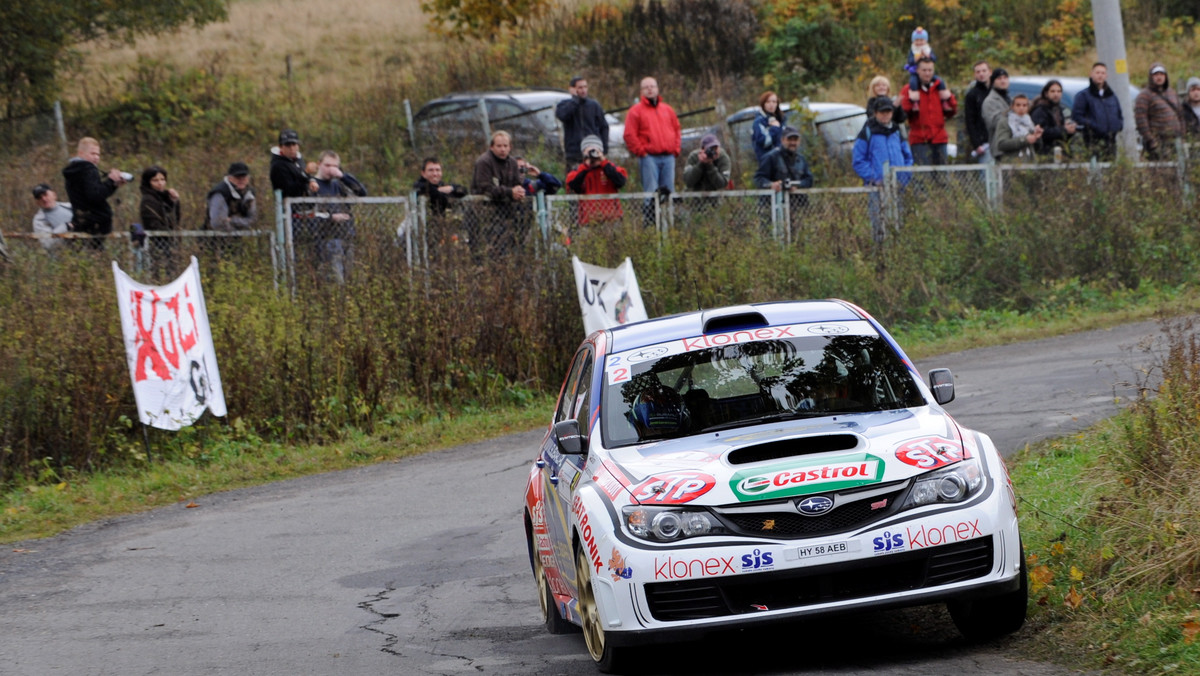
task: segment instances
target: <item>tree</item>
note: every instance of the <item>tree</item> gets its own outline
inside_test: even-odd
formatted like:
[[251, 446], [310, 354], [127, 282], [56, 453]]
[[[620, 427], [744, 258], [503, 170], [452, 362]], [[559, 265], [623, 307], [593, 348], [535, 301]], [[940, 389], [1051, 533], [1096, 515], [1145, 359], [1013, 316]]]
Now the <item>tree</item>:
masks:
[[7, 118], [27, 110], [44, 110], [50, 107], [58, 93], [60, 75], [77, 57], [76, 46], [87, 41], [104, 40], [132, 43], [137, 37], [175, 31], [189, 25], [197, 27], [227, 18], [228, 0], [172, 0], [168, 2], [146, 2], [142, 0], [55, 0], [43, 3], [12, 1], [0, 2], [0, 95]]
[[462, 39], [466, 37], [479, 38], [493, 38], [505, 28], [517, 27], [527, 20], [540, 16], [553, 4], [553, 0], [421, 0], [420, 9], [430, 17], [432, 31], [440, 35]]

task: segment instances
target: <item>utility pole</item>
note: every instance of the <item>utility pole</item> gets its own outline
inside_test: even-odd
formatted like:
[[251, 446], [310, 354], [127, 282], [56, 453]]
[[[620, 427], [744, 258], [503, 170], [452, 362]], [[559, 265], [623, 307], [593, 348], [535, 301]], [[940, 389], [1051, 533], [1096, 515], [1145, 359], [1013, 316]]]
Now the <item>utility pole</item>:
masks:
[[1118, 137], [1118, 143], [1123, 154], [1135, 160], [1139, 159], [1137, 153], [1137, 135], [1133, 111], [1133, 103], [1130, 92], [1130, 78], [1126, 56], [1125, 40], [1119, 0], [1092, 0], [1094, 31], [1099, 61], [1107, 64], [1109, 73], [1106, 86], [1111, 87], [1120, 102], [1123, 119], [1123, 128]]

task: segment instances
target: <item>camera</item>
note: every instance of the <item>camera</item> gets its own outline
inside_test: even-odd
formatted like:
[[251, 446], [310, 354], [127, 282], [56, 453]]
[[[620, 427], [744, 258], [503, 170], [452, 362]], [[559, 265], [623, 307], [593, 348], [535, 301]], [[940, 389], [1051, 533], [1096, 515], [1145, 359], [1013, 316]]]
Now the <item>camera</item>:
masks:
[[585, 156], [589, 159], [600, 159], [600, 151], [594, 148], [590, 148], [587, 152]]
[[782, 185], [784, 190], [789, 190], [793, 187], [793, 183], [792, 179], [788, 178], [783, 180]]
[[120, 175], [123, 181], [128, 182], [132, 182], [134, 178], [132, 174], [128, 172], [120, 172]]
[[703, 151], [707, 157], [711, 159], [715, 159], [717, 152], [717, 146], [711, 146]]

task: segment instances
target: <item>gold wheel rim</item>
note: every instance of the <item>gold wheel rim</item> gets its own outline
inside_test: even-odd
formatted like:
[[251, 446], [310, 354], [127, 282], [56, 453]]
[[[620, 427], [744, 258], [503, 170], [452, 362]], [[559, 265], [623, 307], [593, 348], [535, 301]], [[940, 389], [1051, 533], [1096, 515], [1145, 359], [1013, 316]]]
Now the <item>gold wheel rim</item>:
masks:
[[543, 622], [549, 621], [551, 609], [549, 606], [549, 587], [544, 568], [540, 560], [540, 553], [535, 551], [534, 556], [535, 575], [538, 589], [539, 603], [541, 609]]
[[591, 572], [589, 563], [581, 551], [577, 551], [576, 563], [579, 591], [578, 607], [582, 623], [582, 630], [589, 653], [593, 660], [599, 662], [603, 656], [605, 645], [605, 638], [591, 584]]

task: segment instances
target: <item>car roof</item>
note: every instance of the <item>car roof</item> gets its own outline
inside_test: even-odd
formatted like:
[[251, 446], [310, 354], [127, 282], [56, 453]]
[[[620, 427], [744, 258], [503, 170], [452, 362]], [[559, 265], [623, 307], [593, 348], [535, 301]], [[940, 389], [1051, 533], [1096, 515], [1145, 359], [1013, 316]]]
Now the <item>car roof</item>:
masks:
[[[865, 108], [856, 104], [837, 102], [811, 102], [807, 101], [801, 103], [799, 108], [806, 108], [816, 115], [814, 122], [819, 124], [831, 118], [837, 119], [845, 116], [866, 113]], [[736, 123], [756, 117], [760, 106], [748, 106], [737, 111], [727, 118], [730, 123]], [[780, 104], [780, 108], [789, 113], [793, 108], [790, 103], [785, 102]]]
[[[849, 303], [834, 299], [800, 301], [783, 301], [734, 306], [683, 313], [610, 328], [609, 352], [614, 353], [648, 345], [704, 335], [706, 324], [709, 328], [708, 333], [723, 333], [745, 327], [746, 323], [739, 324], [739, 318], [750, 319], [747, 315], [760, 314], [770, 326], [829, 321], [847, 321], [868, 319], [867, 315]], [[762, 324], [755, 324], [752, 328], [757, 328]]]
[[472, 101], [480, 99], [498, 99], [511, 100], [525, 104], [536, 104], [564, 99], [571, 95], [565, 90], [550, 88], [516, 88], [512, 89], [505, 89], [482, 91], [457, 92], [433, 99], [422, 106], [422, 110], [436, 104]]
[[[1026, 93], [1033, 92], [1032, 97], [1039, 95], [1043, 87], [1051, 80], [1058, 80], [1063, 88], [1064, 96], [1071, 98], [1089, 86], [1090, 78], [1071, 76], [1063, 77], [1052, 75], [1021, 75], [1019, 76], [1010, 76], [1010, 91], [1014, 84], [1019, 85], [1020, 93]], [[1130, 88], [1131, 96], [1136, 96], [1140, 89], [1131, 83]]]

